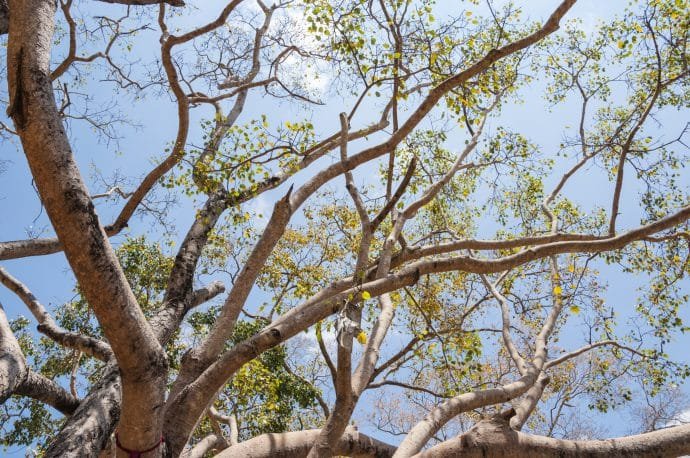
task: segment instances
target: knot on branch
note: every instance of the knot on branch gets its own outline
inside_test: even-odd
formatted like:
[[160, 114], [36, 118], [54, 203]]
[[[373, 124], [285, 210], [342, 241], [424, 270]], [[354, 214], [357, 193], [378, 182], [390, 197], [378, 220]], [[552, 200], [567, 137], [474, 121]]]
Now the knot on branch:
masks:
[[515, 413], [513, 409], [509, 409], [507, 412], [498, 414], [488, 419], [481, 420], [468, 431], [462, 435], [463, 448], [482, 448], [490, 446], [493, 448], [500, 444], [509, 444], [517, 439], [517, 433], [509, 426], [509, 419], [504, 418], [505, 414]]

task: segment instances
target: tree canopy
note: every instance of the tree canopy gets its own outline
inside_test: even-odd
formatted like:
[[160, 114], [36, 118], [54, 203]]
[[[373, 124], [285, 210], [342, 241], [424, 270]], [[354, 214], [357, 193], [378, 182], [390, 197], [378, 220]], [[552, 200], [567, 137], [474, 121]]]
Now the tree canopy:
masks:
[[[687, 0], [611, 2], [604, 9], [584, 0], [529, 2], [494, 0], [233, 0], [226, 2], [163, 0], [0, 0], [0, 38], [4, 54], [0, 170], [0, 284], [0, 442], [8, 451], [30, 450], [36, 456], [250, 457], [573, 456], [677, 456], [690, 453], [684, 381], [690, 374], [687, 345], [690, 256], [690, 176], [687, 170], [690, 103], [690, 4]], [[613, 411], [629, 420], [631, 427], [605, 426]]]

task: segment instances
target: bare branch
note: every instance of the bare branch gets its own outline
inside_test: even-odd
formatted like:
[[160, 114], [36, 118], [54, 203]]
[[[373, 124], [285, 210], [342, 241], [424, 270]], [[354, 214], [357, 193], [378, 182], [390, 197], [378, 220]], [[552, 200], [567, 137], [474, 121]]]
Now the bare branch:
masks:
[[55, 322], [43, 305], [38, 301], [28, 288], [18, 280], [10, 275], [4, 268], [0, 267], [0, 282], [19, 297], [29, 309], [38, 322], [38, 330], [58, 343], [69, 348], [74, 348], [90, 356], [107, 362], [112, 356], [112, 351], [110, 347], [107, 343], [91, 337], [78, 334], [61, 329]]
[[51, 406], [65, 415], [72, 415], [80, 404], [80, 400], [68, 392], [51, 380], [42, 375], [31, 370], [29, 370], [25, 379], [17, 389], [15, 394], [32, 398], [47, 404]]
[[630, 347], [613, 340], [605, 340], [586, 345], [571, 352], [569, 352], [555, 359], [549, 361], [543, 366], [546, 369], [554, 367], [568, 360], [576, 357], [591, 350], [604, 346], [612, 346], [624, 350], [641, 357], [646, 358], [647, 356]]

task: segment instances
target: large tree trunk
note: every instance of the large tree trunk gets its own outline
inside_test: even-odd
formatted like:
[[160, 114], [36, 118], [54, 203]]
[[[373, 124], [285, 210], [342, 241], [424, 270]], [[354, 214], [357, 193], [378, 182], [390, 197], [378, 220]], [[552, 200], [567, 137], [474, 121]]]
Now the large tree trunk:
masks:
[[121, 405], [120, 378], [116, 367], [111, 366], [106, 368], [104, 377], [95, 385], [87, 397], [83, 399], [76, 411], [71, 415], [63, 425], [59, 433], [54, 437], [45, 453], [45, 457], [56, 458], [79, 458], [87, 456], [96, 457], [106, 446], [120, 418]]
[[8, 78], [10, 101], [8, 112], [14, 122], [42, 201], [85, 298], [93, 309], [117, 359], [122, 381], [122, 414], [119, 426], [120, 440], [128, 448], [136, 450], [148, 449], [160, 440], [167, 363], [165, 354], [147, 323], [124, 276], [75, 163], [67, 136], [55, 102], [49, 65], [52, 46], [56, 5], [53, 0], [13, 0], [9, 2], [10, 16], [8, 50]]

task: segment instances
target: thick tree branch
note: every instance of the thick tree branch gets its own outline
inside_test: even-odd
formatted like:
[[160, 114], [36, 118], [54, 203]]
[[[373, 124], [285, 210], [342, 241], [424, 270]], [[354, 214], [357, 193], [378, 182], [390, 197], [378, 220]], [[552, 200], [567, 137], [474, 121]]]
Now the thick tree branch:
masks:
[[17, 340], [12, 331], [1, 303], [0, 306], [0, 404], [4, 403], [16, 390], [21, 384], [27, 374], [27, 370], [24, 356]]
[[46, 457], [54, 458], [96, 456], [108, 445], [112, 433], [120, 418], [121, 406], [121, 382], [117, 368], [113, 365], [109, 365], [104, 370], [104, 377], [94, 385], [89, 393], [82, 401], [79, 406], [61, 427], [60, 431], [52, 440], [45, 452]]
[[56, 4], [51, 0], [11, 1], [8, 51], [10, 111], [42, 201], [85, 298], [93, 309], [114, 352], [123, 377], [123, 411], [120, 426], [121, 438], [129, 449], [145, 449], [160, 438], [161, 429], [158, 411], [163, 402], [164, 377], [167, 366], [165, 355], [139, 307], [98, 218], [73, 156], [66, 133], [55, 103], [49, 68]]
[[416, 456], [420, 458], [473, 457], [537, 458], [566, 457], [578, 458], [583, 457], [600, 457], [604, 458], [633, 457], [637, 458], [650, 457], [675, 457], [690, 454], [690, 425], [677, 426], [639, 435], [604, 440], [588, 441], [573, 441], [530, 435], [512, 430], [504, 419], [494, 419], [480, 422], [469, 431], [453, 439], [443, 442]]
[[194, 308], [207, 302], [225, 291], [225, 287], [223, 283], [219, 281], [214, 281], [208, 285], [199, 289], [194, 290], [191, 300], [190, 308]]
[[3, 308], [0, 303], [0, 404], [4, 403], [11, 395], [27, 396], [45, 403], [53, 407], [65, 415], [71, 415], [79, 405], [79, 400], [51, 380], [27, 368], [26, 361], [18, 342], [11, 329]]
[[403, 458], [412, 456], [419, 452], [440, 428], [461, 413], [485, 406], [508, 402], [528, 391], [534, 384], [537, 377], [535, 370], [531, 370], [528, 374], [513, 382], [499, 387], [466, 393], [447, 400], [434, 408], [424, 419], [413, 427], [395, 452], [395, 457]]
[[227, 439], [228, 445], [231, 446], [236, 445], [239, 441], [239, 434], [237, 420], [234, 415], [223, 415], [219, 412], [212, 406], [208, 410], [208, 414], [211, 419], [217, 422], [227, 424], [230, 430], [229, 436]]
[[[348, 288], [352, 283], [352, 279], [345, 279], [322, 290], [307, 301], [284, 314], [259, 333], [226, 352], [215, 362], [195, 381], [186, 386], [181, 392], [178, 399], [171, 401], [176, 404], [184, 400], [184, 404], [205, 406], [206, 392], [214, 392], [244, 364], [268, 349], [286, 340], [326, 317], [339, 311], [341, 304], [349, 298], [357, 295], [361, 288], [376, 296], [416, 283], [422, 275], [458, 270], [475, 273], [494, 273], [506, 271], [520, 265], [556, 254], [576, 252], [598, 252], [619, 249], [630, 243], [661, 231], [674, 227], [690, 218], [690, 205], [675, 213], [657, 221], [611, 238], [593, 241], [561, 242], [546, 245], [501, 258], [480, 260], [465, 256], [454, 257], [438, 260], [423, 260], [415, 262], [383, 278], [370, 281], [356, 288]], [[532, 381], [525, 389], [532, 385]]]
[[510, 419], [510, 426], [516, 430], [520, 430], [531, 415], [542, 396], [545, 388], [550, 380], [549, 376], [542, 372], [535, 383], [527, 392], [524, 398], [518, 404], [515, 408], [516, 415]]
[[44, 334], [65, 347], [76, 349], [90, 356], [107, 362], [112, 356], [112, 351], [110, 347], [107, 343], [97, 339], [64, 330], [57, 325], [52, 317], [42, 304], [38, 301], [28, 288], [18, 280], [9, 274], [4, 268], [0, 267], [0, 282], [19, 297], [29, 309], [38, 322], [38, 331]]
[[32, 398], [47, 404], [59, 411], [65, 415], [69, 415], [73, 414], [80, 404], [80, 400], [61, 387], [55, 382], [36, 372], [29, 370], [25, 378], [15, 392], [15, 394]]
[[178, 7], [185, 6], [184, 0], [96, 0], [101, 2], [117, 4], [122, 4], [131, 6], [154, 5], [163, 3]]
[[202, 458], [207, 455], [207, 453], [214, 451], [220, 451], [226, 449], [228, 446], [227, 442], [221, 435], [215, 434], [210, 434], [202, 439], [192, 447], [189, 451], [182, 454], [182, 458]]
[[[306, 457], [314, 441], [320, 435], [320, 430], [305, 430], [305, 431], [271, 434], [265, 434], [240, 443], [223, 451], [216, 456], [219, 458], [293, 458]], [[396, 447], [384, 443], [360, 433], [352, 428], [346, 430], [334, 449], [335, 455], [340, 456], [383, 458], [392, 456]]]

